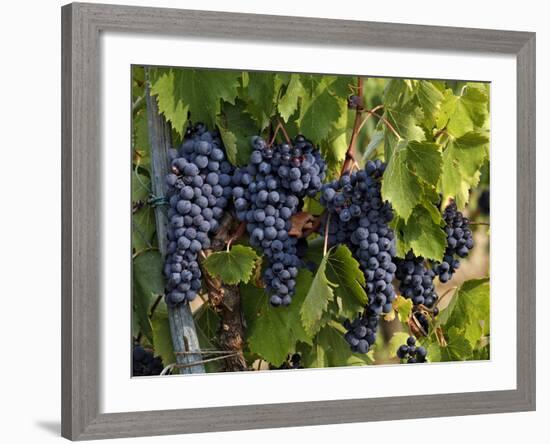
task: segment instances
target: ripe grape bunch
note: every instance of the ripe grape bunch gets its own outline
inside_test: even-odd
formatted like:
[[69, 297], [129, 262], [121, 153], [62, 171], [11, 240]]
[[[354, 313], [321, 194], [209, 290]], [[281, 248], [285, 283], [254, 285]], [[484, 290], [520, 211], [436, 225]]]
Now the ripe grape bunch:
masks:
[[343, 175], [340, 179], [324, 186], [320, 202], [327, 208], [329, 216], [321, 223], [321, 234], [328, 228], [328, 239], [329, 245], [344, 243], [348, 245], [358, 261], [365, 276], [367, 294], [369, 298], [369, 310], [371, 314], [389, 313], [392, 309], [392, 301], [396, 298], [392, 282], [396, 269], [393, 259], [395, 255], [395, 239], [393, 230], [387, 225], [393, 219], [393, 212], [390, 204], [381, 199], [381, 180], [386, 166], [379, 160], [367, 162], [365, 168], [355, 173]]
[[240, 221], [245, 222], [251, 245], [262, 249], [263, 253], [268, 260], [268, 266], [263, 275], [270, 297], [270, 303], [274, 306], [286, 306], [290, 304], [295, 290], [298, 267], [302, 264], [297, 254], [298, 239], [289, 235], [291, 224], [291, 217], [301, 209], [304, 196], [314, 196], [321, 188], [326, 170], [326, 165], [317, 148], [299, 134], [292, 143], [283, 143], [270, 146], [260, 137], [253, 137], [252, 142], [253, 151], [250, 156], [248, 165], [235, 171], [232, 182], [234, 186], [232, 193], [237, 217]]
[[133, 370], [132, 372], [133, 376], [147, 376], [160, 375], [164, 367], [160, 357], [155, 357], [152, 351], [144, 348], [138, 344], [134, 344], [133, 353]]
[[424, 347], [420, 346], [416, 346], [416, 340], [412, 335], [407, 339], [407, 343], [400, 346], [397, 351], [397, 357], [402, 360], [406, 360], [407, 363], [422, 363], [426, 362], [427, 351]]
[[411, 299], [414, 305], [423, 305], [429, 308], [433, 307], [438, 298], [433, 282], [435, 275], [434, 271], [426, 266], [424, 258], [415, 256], [410, 250], [406, 255], [404, 259], [396, 259], [395, 261], [397, 266], [396, 277], [400, 282], [399, 290], [402, 296], [408, 299]]
[[434, 272], [438, 275], [441, 282], [444, 283], [450, 280], [460, 264], [459, 260], [455, 258], [455, 255], [461, 258], [467, 257], [474, 244], [472, 233], [469, 227], [469, 220], [458, 210], [455, 202], [453, 201], [444, 209], [443, 217], [446, 223], [445, 231], [447, 235], [447, 245], [444, 256], [443, 261], [434, 265]]
[[344, 337], [353, 352], [360, 353], [367, 353], [374, 344], [376, 340], [376, 334], [378, 326], [378, 315], [367, 308], [365, 313], [361, 314], [352, 321], [345, 319], [344, 326], [347, 330]]
[[170, 206], [168, 213], [169, 222], [167, 230], [168, 242], [164, 273], [167, 280], [165, 302], [171, 306], [187, 301], [193, 301], [201, 287], [201, 272], [198, 262], [199, 251], [210, 248], [210, 234], [215, 233], [219, 226], [219, 222], [228, 203], [228, 199], [231, 195], [231, 181], [233, 168], [226, 158], [223, 145], [217, 133], [208, 131], [203, 124], [198, 123], [187, 131], [186, 136], [179, 150], [170, 150], [171, 172], [166, 178], [168, 188], [167, 195]]

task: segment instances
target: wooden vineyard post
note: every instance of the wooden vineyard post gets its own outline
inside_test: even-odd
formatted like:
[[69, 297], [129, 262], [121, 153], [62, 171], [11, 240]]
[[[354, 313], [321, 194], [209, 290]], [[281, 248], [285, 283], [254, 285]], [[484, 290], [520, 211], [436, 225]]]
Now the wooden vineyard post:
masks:
[[[151, 180], [153, 196], [160, 199], [165, 197], [165, 178], [169, 170], [168, 151], [171, 147], [171, 131], [169, 125], [158, 111], [158, 107], [155, 99], [151, 97], [148, 72], [146, 68], [146, 87], [145, 94], [147, 110], [149, 138], [151, 151]], [[180, 367], [180, 373], [188, 374], [205, 373], [200, 347], [192, 313], [188, 302], [174, 307], [168, 307], [168, 315], [174, 352], [176, 356], [176, 362]], [[155, 210], [155, 217], [159, 249], [161, 256], [165, 258], [167, 246], [167, 217], [166, 208], [162, 205], [156, 205]]]

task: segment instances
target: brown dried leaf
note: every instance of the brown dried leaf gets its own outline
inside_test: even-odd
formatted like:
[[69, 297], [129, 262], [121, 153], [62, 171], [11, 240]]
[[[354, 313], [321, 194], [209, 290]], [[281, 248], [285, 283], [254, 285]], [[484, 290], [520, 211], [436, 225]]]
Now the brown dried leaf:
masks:
[[310, 229], [313, 225], [315, 218], [313, 215], [307, 212], [298, 212], [292, 216], [291, 221], [291, 227], [289, 231], [289, 235], [297, 237], [301, 236], [303, 231]]

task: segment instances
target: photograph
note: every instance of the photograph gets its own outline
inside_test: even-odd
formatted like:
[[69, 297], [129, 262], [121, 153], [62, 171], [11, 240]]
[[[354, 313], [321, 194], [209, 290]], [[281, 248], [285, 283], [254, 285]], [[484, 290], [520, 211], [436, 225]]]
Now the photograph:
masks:
[[132, 230], [131, 234], [132, 296], [132, 377], [180, 374], [311, 369], [376, 365], [427, 364], [491, 359], [490, 292], [490, 209], [491, 83], [475, 81], [234, 70], [132, 65], [131, 74], [132, 147], [130, 153]]

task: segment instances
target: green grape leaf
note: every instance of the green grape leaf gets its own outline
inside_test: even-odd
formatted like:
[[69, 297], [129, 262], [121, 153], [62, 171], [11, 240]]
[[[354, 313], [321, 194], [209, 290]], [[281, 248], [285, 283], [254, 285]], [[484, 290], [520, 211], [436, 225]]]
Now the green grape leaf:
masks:
[[135, 252], [151, 247], [154, 241], [154, 237], [156, 230], [156, 225], [153, 208], [146, 204], [150, 195], [150, 180], [147, 176], [134, 172], [132, 175], [132, 203], [139, 206], [133, 209], [132, 220], [132, 247]]
[[322, 154], [326, 162], [330, 173], [338, 174], [344, 160], [348, 147], [347, 129], [348, 123], [347, 103], [340, 99], [340, 116], [336, 122], [334, 122], [327, 139], [323, 140], [320, 145]]
[[481, 337], [489, 333], [490, 323], [490, 283], [488, 278], [466, 281], [458, 288], [449, 304], [440, 314], [439, 323], [446, 328], [455, 327], [463, 332], [463, 336], [468, 340], [472, 348], [476, 346]]
[[147, 115], [144, 108], [138, 112], [134, 117], [132, 121], [132, 129], [133, 137], [132, 139], [133, 157], [134, 164], [138, 165], [148, 170], [150, 166], [150, 149], [149, 145], [148, 122]]
[[421, 141], [425, 140], [425, 135], [423, 130], [419, 123], [422, 120], [423, 116], [422, 110], [411, 103], [402, 108], [391, 108], [387, 109], [387, 118], [396, 130], [397, 132], [403, 139]]
[[[216, 342], [218, 337], [220, 325], [220, 317], [211, 307], [206, 304], [204, 304], [193, 314], [197, 333], [197, 336], [201, 350], [217, 350]], [[212, 361], [204, 364], [207, 373], [218, 372], [221, 368], [221, 361]]]
[[158, 312], [156, 311], [151, 320], [154, 350], [155, 356], [160, 356], [163, 362], [163, 365], [166, 366], [172, 363], [176, 362], [175, 356], [173, 350], [173, 345], [168, 317], [166, 312]]
[[363, 156], [364, 159], [367, 160], [371, 157], [372, 153], [374, 152], [383, 144], [384, 140], [384, 135], [385, 137], [384, 131], [380, 131], [378, 130], [373, 133], [371, 138], [370, 141], [365, 149]]
[[415, 206], [419, 203], [422, 196], [422, 189], [417, 175], [409, 169], [407, 160], [408, 156], [407, 143], [402, 140], [397, 146], [387, 166], [382, 184], [381, 192], [383, 199], [389, 201], [398, 215], [407, 221]]
[[276, 96], [275, 83], [275, 77], [272, 73], [256, 72], [248, 72], [248, 83], [246, 89], [246, 96], [247, 110], [256, 122], [260, 131], [267, 127], [275, 110], [275, 100]]
[[300, 311], [303, 326], [308, 334], [312, 335], [318, 332], [321, 327], [323, 313], [327, 310], [329, 302], [334, 299], [334, 290], [335, 284], [329, 281], [326, 274], [327, 262], [330, 255], [330, 250], [323, 258], [317, 270]]
[[203, 265], [210, 275], [219, 278], [223, 282], [230, 285], [234, 285], [240, 282], [246, 283], [250, 280], [252, 273], [259, 258], [254, 250], [250, 247], [239, 245], [235, 245], [228, 251], [223, 251], [212, 253], [204, 260]]
[[164, 293], [164, 281], [162, 273], [163, 262], [159, 251], [148, 250], [138, 255], [133, 260], [133, 266], [132, 275], [133, 279], [132, 294], [133, 316], [135, 316], [142, 334], [152, 343], [154, 343], [151, 324], [149, 317], [150, 306], [156, 296]]
[[334, 95], [338, 97], [346, 99], [346, 107], [347, 105], [347, 97], [351, 94], [352, 90], [352, 86], [356, 84], [357, 81], [355, 77], [347, 76], [338, 76], [329, 76], [334, 77], [334, 81], [333, 79], [328, 86], [330, 92]]
[[290, 81], [284, 95], [279, 100], [277, 105], [279, 113], [284, 121], [287, 122], [292, 115], [294, 114], [298, 107], [299, 99], [304, 96], [305, 92], [304, 88], [300, 81], [300, 76], [297, 74], [290, 74]]
[[390, 223], [391, 228], [394, 230], [396, 239], [396, 256], [399, 257], [404, 258], [406, 254], [410, 249], [410, 247], [404, 240], [404, 229], [406, 225], [405, 221], [399, 216], [395, 216], [393, 220]]
[[310, 214], [315, 216], [319, 216], [325, 211], [325, 207], [316, 199], [311, 197], [305, 197], [303, 206], [302, 211], [303, 211]]
[[393, 307], [397, 312], [400, 322], [407, 322], [412, 311], [413, 303], [411, 299], [407, 299], [398, 294], [393, 303]]
[[441, 105], [441, 111], [438, 115], [436, 120], [437, 128], [441, 129], [446, 127], [446, 131], [455, 138], [460, 137], [467, 133], [480, 128], [483, 126], [488, 117], [488, 106], [489, 98], [485, 89], [468, 84], [464, 87], [461, 96], [455, 96], [450, 88], [445, 91], [443, 101]]
[[327, 77], [317, 75], [305, 74], [300, 74], [300, 83], [303, 85], [306, 95], [310, 97], [323, 91], [327, 86], [330, 81]]
[[444, 96], [440, 90], [430, 81], [420, 80], [417, 85], [416, 95], [424, 113], [426, 125], [431, 128], [433, 126], [441, 108], [441, 104], [444, 98]]
[[139, 252], [145, 249], [151, 248], [154, 244], [156, 231], [156, 222], [153, 208], [146, 205], [135, 212], [132, 216], [132, 248], [134, 252]]
[[152, 85], [151, 93], [157, 96], [159, 111], [164, 114], [166, 119], [172, 123], [172, 127], [182, 136], [186, 126], [188, 111], [193, 122], [204, 122], [210, 129], [214, 127], [216, 116], [221, 112], [221, 99], [232, 104], [237, 96], [240, 75], [239, 71], [210, 70], [185, 68], [186, 69], [171, 69], [159, 77]]
[[194, 314], [196, 328], [201, 331], [205, 338], [211, 343], [214, 341], [219, 333], [220, 323], [220, 317], [208, 304], [203, 304]]
[[395, 129], [400, 138], [398, 138], [386, 125], [384, 128], [385, 135], [384, 144], [386, 161], [390, 161], [394, 151], [398, 151], [398, 146], [402, 140], [412, 140], [421, 141], [425, 140], [425, 135], [424, 131], [420, 125], [424, 117], [421, 108], [417, 106], [414, 101], [410, 101], [401, 107], [387, 107], [385, 110], [385, 116], [390, 125]]
[[441, 175], [442, 167], [442, 154], [438, 145], [434, 143], [424, 142], [410, 141], [407, 146], [407, 162], [410, 170], [418, 175], [423, 180], [434, 187], [436, 186]]
[[301, 132], [314, 142], [318, 143], [329, 135], [334, 123], [338, 121], [342, 112], [341, 103], [343, 101], [330, 94], [326, 86], [322, 91], [318, 91], [311, 96], [304, 97], [300, 108], [300, 116], [297, 122]]
[[140, 201], [146, 203], [151, 193], [151, 185], [149, 177], [138, 173], [139, 172], [133, 171], [131, 178], [131, 182], [132, 202], [136, 202]]
[[247, 164], [252, 150], [250, 142], [250, 138], [259, 133], [256, 125], [251, 117], [246, 111], [246, 104], [238, 98], [234, 105], [226, 102], [222, 104], [222, 113], [216, 118], [217, 126], [224, 144], [228, 159], [233, 165], [240, 166]]
[[[417, 205], [414, 210], [406, 225], [402, 227], [403, 239], [406, 244], [411, 248], [417, 256], [422, 256], [429, 259], [440, 261], [443, 257], [446, 246], [447, 237], [440, 224], [434, 222], [429, 211], [421, 205]], [[441, 215], [440, 219], [442, 223]]]
[[[342, 300], [344, 304], [355, 306], [365, 306], [368, 302], [368, 298], [364, 288], [366, 283], [364, 275], [359, 266], [359, 263], [354, 259], [350, 250], [346, 245], [341, 244], [335, 249], [331, 253], [326, 263], [326, 276], [329, 281], [335, 285], [334, 291], [334, 295]], [[354, 300], [348, 302], [350, 298]]]
[[447, 331], [446, 337], [447, 345], [443, 347], [436, 343], [432, 343], [427, 346], [427, 359], [431, 362], [441, 362], [462, 361], [470, 359], [473, 353], [472, 347], [468, 341], [455, 326]]
[[251, 353], [255, 353], [272, 364], [277, 366], [283, 363], [289, 354], [294, 353], [296, 349], [296, 343], [299, 341], [310, 345], [312, 336], [308, 334], [303, 328], [300, 317], [300, 310], [303, 305], [305, 297], [312, 281], [312, 275], [308, 270], [302, 269], [298, 275], [296, 289], [292, 303], [287, 307], [272, 307], [269, 303], [269, 299], [264, 290], [257, 288], [250, 284], [240, 286], [243, 310], [247, 324], [247, 339]]
[[405, 94], [406, 94], [408, 87], [404, 80], [400, 79], [390, 79], [385, 86], [383, 94], [384, 98], [384, 102], [387, 106], [391, 106], [396, 105]]
[[450, 139], [445, 150], [444, 149], [442, 158], [443, 162], [440, 186], [444, 202], [449, 198], [454, 198], [459, 209], [463, 208], [467, 203], [469, 199], [469, 189], [477, 185], [479, 181], [480, 171], [485, 161], [488, 157], [488, 147], [489, 139], [485, 134], [478, 132], [470, 132], [457, 139]]

